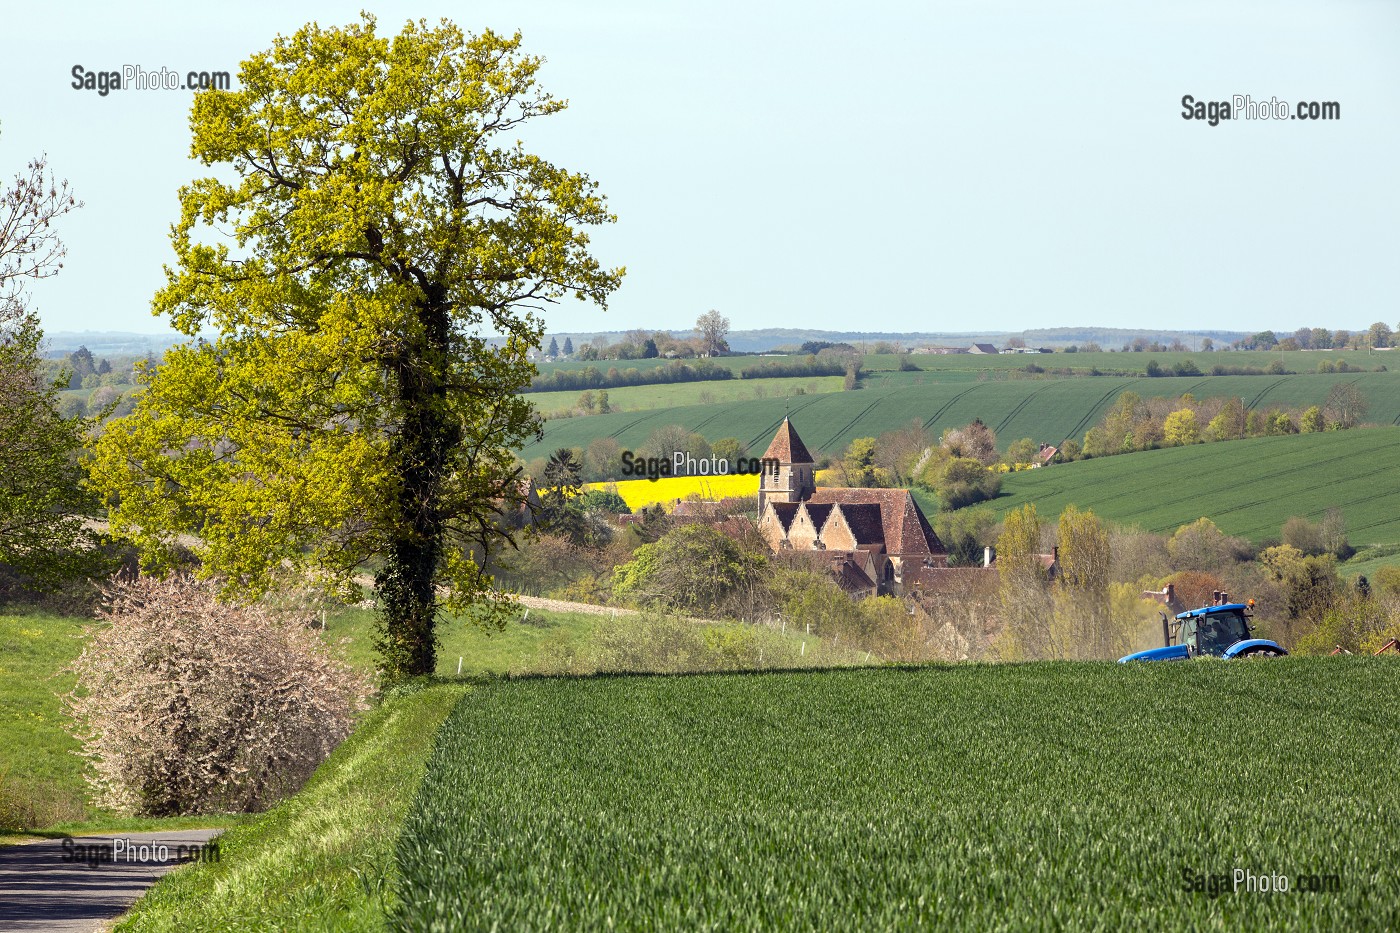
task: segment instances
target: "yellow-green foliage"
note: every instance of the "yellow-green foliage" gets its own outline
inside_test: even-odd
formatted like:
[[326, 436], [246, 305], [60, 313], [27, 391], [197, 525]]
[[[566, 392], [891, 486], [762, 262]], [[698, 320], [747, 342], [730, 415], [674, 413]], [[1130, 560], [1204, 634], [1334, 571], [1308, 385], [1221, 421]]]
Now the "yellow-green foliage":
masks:
[[584, 228], [614, 220], [592, 180], [532, 155], [516, 142], [516, 127], [566, 106], [535, 84], [541, 60], [522, 52], [520, 36], [467, 35], [450, 23], [409, 22], [393, 38], [379, 35], [372, 15], [344, 28], [305, 27], [242, 63], [236, 90], [198, 93], [191, 114], [193, 155], [220, 171], [184, 186], [171, 238], [176, 257], [152, 306], [191, 340], [140, 375], [144, 390], [134, 413], [111, 424], [97, 446], [93, 479], [112, 504], [111, 525], [157, 562], [167, 561], [180, 533], [191, 533], [205, 572], [224, 575], [231, 587], [257, 591], [283, 565], [348, 585], [368, 557], [382, 560], [379, 594], [389, 625], [383, 645], [391, 674], [427, 673], [432, 667], [432, 627], [439, 592], [449, 604], [490, 598], [489, 582], [474, 561], [501, 499], [518, 495], [511, 451], [534, 434], [538, 422], [519, 392], [536, 372], [526, 356], [544, 332], [538, 304], [573, 297], [603, 305], [622, 277], [591, 258]]

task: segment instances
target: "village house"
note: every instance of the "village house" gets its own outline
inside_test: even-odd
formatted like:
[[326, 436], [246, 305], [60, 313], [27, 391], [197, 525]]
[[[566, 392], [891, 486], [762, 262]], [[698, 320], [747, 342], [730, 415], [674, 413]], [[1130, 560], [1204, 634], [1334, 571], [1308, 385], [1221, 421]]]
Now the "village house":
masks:
[[905, 575], [947, 565], [947, 552], [908, 489], [816, 487], [814, 459], [786, 417], [762, 459], [764, 465], [758, 494], [760, 534], [776, 554], [786, 551], [824, 552], [831, 563], [827, 568], [844, 588], [855, 595], [897, 595], [903, 592]]

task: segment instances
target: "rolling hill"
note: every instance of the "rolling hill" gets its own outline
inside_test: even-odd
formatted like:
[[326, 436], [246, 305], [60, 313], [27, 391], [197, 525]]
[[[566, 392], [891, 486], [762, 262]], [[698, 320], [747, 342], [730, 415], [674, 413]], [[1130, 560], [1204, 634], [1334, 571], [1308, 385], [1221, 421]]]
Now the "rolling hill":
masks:
[[970, 373], [889, 373], [871, 381], [868, 387], [854, 391], [687, 406], [549, 421], [542, 439], [519, 450], [525, 460], [542, 457], [559, 447], [585, 447], [597, 437], [612, 437], [625, 449], [637, 450], [658, 427], [677, 423], [710, 439], [737, 437], [757, 453], [765, 447], [785, 414], [790, 414], [809, 448], [817, 455], [838, 455], [853, 439], [901, 428], [916, 419], [935, 433], [979, 418], [995, 430], [1002, 445], [1021, 437], [1056, 443], [1070, 437], [1081, 438], [1125, 390], [1145, 396], [1175, 397], [1190, 391], [1199, 398], [1239, 396], [1251, 408], [1285, 405], [1300, 407], [1323, 402], [1332, 386], [1340, 382], [1356, 384], [1371, 405], [1366, 420], [1380, 425], [1400, 424], [1400, 373], [1356, 373], [1323, 375], [1187, 377], [983, 378]]
[[[1317, 520], [1329, 506], [1342, 509], [1352, 545], [1400, 541], [1400, 431], [1392, 427], [1333, 433], [1262, 438], [1158, 450], [1067, 464], [1007, 475], [1000, 496], [990, 504], [1000, 515], [1032, 501], [1044, 519], [1053, 520], [1068, 503], [1092, 510], [1104, 518], [1156, 532], [1167, 532], [1206, 515], [1225, 532], [1258, 541], [1277, 536], [1284, 521], [1295, 515]], [[936, 505], [920, 494], [926, 509]]]

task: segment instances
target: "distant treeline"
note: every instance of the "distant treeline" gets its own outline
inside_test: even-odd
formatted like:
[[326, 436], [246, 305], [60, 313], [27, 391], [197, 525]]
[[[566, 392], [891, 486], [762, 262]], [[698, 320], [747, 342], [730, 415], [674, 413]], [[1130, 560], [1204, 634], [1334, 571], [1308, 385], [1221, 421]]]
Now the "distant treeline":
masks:
[[[1295, 371], [1285, 368], [1282, 362], [1275, 360], [1266, 367], [1213, 365], [1208, 373], [1212, 376], [1297, 375]], [[1148, 362], [1145, 372], [1148, 377], [1169, 376], [1200, 376], [1205, 375], [1191, 359], [1166, 366], [1159, 365], [1154, 359]], [[1336, 361], [1328, 360], [1321, 361], [1317, 368], [1317, 373], [1343, 373], [1368, 371], [1363, 367], [1349, 365], [1345, 359]], [[1377, 371], [1385, 371], [1385, 366], [1379, 366]]]
[[743, 379], [842, 375], [848, 371], [847, 362], [842, 359], [809, 357], [799, 361], [775, 361], [746, 367], [738, 372], [709, 360], [672, 361], [664, 365], [640, 369], [633, 367], [621, 370], [613, 366], [605, 371], [593, 365], [574, 370], [560, 370], [535, 376], [526, 392], [536, 392], [605, 389], [618, 387]]
[[[1079, 369], [1068, 367], [1045, 367], [1032, 362], [1011, 372], [1071, 377], [1076, 376], [1130, 378], [1144, 375], [1148, 377], [1261, 376], [1299, 375], [1298, 371], [1286, 368], [1281, 361], [1275, 360], [1265, 367], [1217, 364], [1204, 371], [1191, 359], [1161, 365], [1154, 359], [1147, 362], [1145, 370], [1093, 367]], [[1342, 360], [1321, 360], [1315, 369], [1318, 374], [1376, 372], [1387, 372], [1385, 365], [1377, 365], [1373, 370]]]
[[663, 365], [641, 369], [633, 367], [621, 370], [613, 366], [605, 371], [595, 366], [572, 370], [560, 370], [535, 376], [527, 392], [533, 392], [602, 389], [630, 386], [733, 379], [736, 375], [733, 371], [710, 360], [684, 362], [677, 360]]
[[820, 357], [810, 355], [799, 361], [772, 361], [747, 367], [741, 370], [741, 377], [747, 379], [785, 377], [803, 377], [845, 375], [852, 365], [850, 360], [839, 356], [828, 356]]

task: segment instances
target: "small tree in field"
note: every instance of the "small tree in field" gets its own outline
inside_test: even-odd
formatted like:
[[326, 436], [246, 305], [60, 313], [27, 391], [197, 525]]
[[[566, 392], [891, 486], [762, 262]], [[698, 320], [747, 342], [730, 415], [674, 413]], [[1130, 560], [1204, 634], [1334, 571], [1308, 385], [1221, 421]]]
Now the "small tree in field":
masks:
[[1366, 397], [1354, 383], [1345, 383], [1339, 382], [1330, 389], [1323, 408], [1331, 421], [1345, 430], [1357, 425], [1366, 414], [1369, 406]]
[[86, 647], [74, 665], [78, 689], [66, 699], [72, 728], [93, 768], [89, 778], [98, 804], [122, 812], [151, 816], [263, 810], [300, 786], [350, 729], [353, 714], [369, 684], [329, 654], [319, 636], [302, 620], [283, 617], [264, 608], [219, 604], [213, 587], [179, 575], [163, 582], [148, 577], [109, 586], [101, 618], [108, 624], [92, 629]]
[[1199, 437], [1199, 432], [1195, 412], [1189, 409], [1181, 409], [1171, 413], [1166, 417], [1163, 427], [1164, 437], [1167, 444], [1173, 446], [1182, 446], [1196, 443]]

